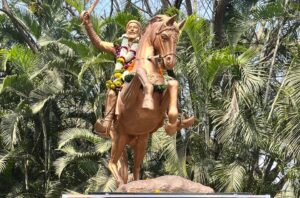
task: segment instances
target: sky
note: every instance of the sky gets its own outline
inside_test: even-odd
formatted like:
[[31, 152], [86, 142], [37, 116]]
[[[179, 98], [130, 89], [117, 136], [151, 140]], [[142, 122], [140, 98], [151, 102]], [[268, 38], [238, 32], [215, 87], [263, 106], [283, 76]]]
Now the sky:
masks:
[[[212, 19], [212, 6], [213, 0], [192, 0], [193, 7], [196, 8], [197, 14], [201, 17], [203, 17], [207, 19]], [[105, 17], [109, 15], [111, 3], [111, 0], [99, 0], [99, 2], [96, 8], [94, 13], [100, 16], [101, 16]], [[149, 3], [153, 12], [157, 11], [160, 8], [161, 4], [159, 0], [149, 0]], [[131, 0], [132, 3], [144, 9], [144, 5], [143, 5], [141, 0]], [[126, 0], [118, 0], [118, 1], [122, 10], [123, 6], [124, 7]], [[185, 5], [184, 0], [181, 9], [182, 11], [186, 12]], [[86, 6], [88, 7], [95, 0], [89, 0], [89, 4]], [[0, 8], [2, 8], [2, 0], [0, 0]], [[171, 3], [175, 2], [173, 1], [175, 0], [170, 0]], [[8, 0], [9, 3], [12, 0]], [[150, 17], [146, 15], [146, 18]], [[209, 7], [210, 9], [207, 8]]]

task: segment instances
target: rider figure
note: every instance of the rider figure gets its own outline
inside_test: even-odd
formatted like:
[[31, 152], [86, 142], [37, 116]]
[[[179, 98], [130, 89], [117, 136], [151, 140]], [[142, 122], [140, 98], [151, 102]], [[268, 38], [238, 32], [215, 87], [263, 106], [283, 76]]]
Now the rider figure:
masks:
[[115, 108], [117, 99], [117, 93], [120, 89], [122, 85], [122, 77], [132, 69], [134, 63], [135, 55], [138, 46], [138, 42], [141, 35], [141, 24], [135, 20], [131, 20], [127, 23], [126, 28], [126, 34], [122, 35], [121, 42], [121, 46], [110, 42], [102, 41], [99, 37], [94, 30], [91, 22], [89, 13], [87, 11], [83, 11], [80, 16], [89, 37], [94, 46], [99, 49], [105, 52], [110, 53], [116, 56], [116, 61], [115, 66], [114, 73], [110, 81], [109, 79], [106, 84], [108, 88], [106, 99], [105, 112], [105, 117], [103, 123], [99, 118], [95, 125], [96, 134], [97, 133], [101, 135], [108, 136], [109, 132], [115, 112]]

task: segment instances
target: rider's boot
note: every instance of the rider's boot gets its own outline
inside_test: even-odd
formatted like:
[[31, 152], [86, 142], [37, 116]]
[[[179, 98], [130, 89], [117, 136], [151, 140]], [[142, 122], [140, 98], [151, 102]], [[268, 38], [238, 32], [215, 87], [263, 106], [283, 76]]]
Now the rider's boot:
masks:
[[115, 112], [115, 108], [117, 99], [117, 96], [114, 90], [109, 90], [107, 94], [106, 104], [105, 111], [105, 118], [101, 120], [102, 119], [98, 119], [95, 124], [94, 126], [95, 128], [95, 132], [99, 135], [103, 137], [109, 137], [109, 134], [112, 123], [114, 116]]

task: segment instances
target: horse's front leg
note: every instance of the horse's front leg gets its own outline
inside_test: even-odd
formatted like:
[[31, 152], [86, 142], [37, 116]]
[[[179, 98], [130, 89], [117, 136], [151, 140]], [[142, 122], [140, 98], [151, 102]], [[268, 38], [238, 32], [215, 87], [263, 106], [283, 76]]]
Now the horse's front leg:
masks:
[[145, 96], [144, 99], [142, 106], [143, 108], [147, 109], [152, 110], [154, 109], [153, 94], [153, 86], [149, 80], [147, 76], [146, 70], [141, 67], [139, 67], [136, 71], [136, 73], [138, 76], [143, 87]]
[[[108, 167], [113, 175], [117, 181], [118, 182], [118, 186], [123, 185], [125, 181], [124, 180], [120, 174], [118, 167], [118, 162], [123, 152], [128, 141], [128, 136], [121, 133], [119, 133], [115, 131], [114, 131], [112, 132], [111, 133], [112, 143], [111, 154], [111, 158], [109, 162]], [[125, 179], [126, 181], [126, 178]]]
[[172, 135], [176, 133], [177, 131], [177, 127], [178, 109], [177, 105], [178, 93], [179, 84], [177, 80], [169, 80], [168, 82], [167, 89], [167, 93], [164, 94], [169, 94], [168, 100], [169, 98], [168, 111], [168, 120], [169, 120], [165, 127], [165, 132], [166, 130], [167, 134]]
[[168, 135], [174, 135], [178, 130], [192, 126], [195, 120], [193, 116], [182, 120], [178, 120], [178, 116], [177, 97], [179, 85], [178, 81], [174, 80], [169, 80], [168, 83], [167, 89], [164, 94], [161, 106], [162, 113], [168, 112], [168, 122], [165, 126], [165, 130]]

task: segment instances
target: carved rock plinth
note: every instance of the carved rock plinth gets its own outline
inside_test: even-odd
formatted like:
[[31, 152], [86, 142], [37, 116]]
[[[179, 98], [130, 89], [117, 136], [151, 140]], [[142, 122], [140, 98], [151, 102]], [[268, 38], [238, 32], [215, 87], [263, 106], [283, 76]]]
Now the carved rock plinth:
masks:
[[168, 175], [170, 176], [162, 176], [157, 178], [144, 180], [133, 181], [127, 184], [124, 184], [120, 186], [117, 190], [117, 192], [124, 192], [139, 193], [137, 192], [144, 193], [155, 193], [153, 192], [162, 193], [213, 193], [214, 191], [213, 189], [207, 186], [205, 186], [199, 183], [194, 182], [179, 176], [174, 176]]

